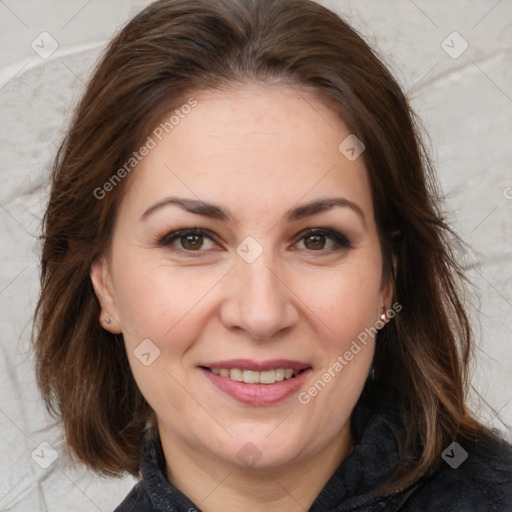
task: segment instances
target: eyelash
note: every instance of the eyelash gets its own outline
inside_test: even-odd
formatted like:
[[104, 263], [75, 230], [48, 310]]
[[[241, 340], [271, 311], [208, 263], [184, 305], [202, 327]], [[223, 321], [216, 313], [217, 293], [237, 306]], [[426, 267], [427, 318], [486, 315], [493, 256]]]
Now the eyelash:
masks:
[[[206, 237], [215, 242], [217, 237], [214, 233], [206, 229], [200, 228], [187, 228], [170, 232], [161, 238], [157, 242], [160, 247], [166, 247], [173, 251], [182, 253], [194, 257], [201, 257], [203, 253], [209, 251], [199, 249], [195, 251], [173, 247], [172, 242], [188, 235], [198, 235]], [[309, 228], [302, 232], [296, 243], [297, 243], [311, 236], [324, 236], [329, 239], [333, 240], [334, 244], [332, 247], [325, 249], [313, 250], [303, 249], [309, 252], [313, 253], [317, 252], [322, 254], [335, 252], [343, 250], [347, 250], [352, 248], [351, 244], [346, 237], [334, 230], [325, 228]]]

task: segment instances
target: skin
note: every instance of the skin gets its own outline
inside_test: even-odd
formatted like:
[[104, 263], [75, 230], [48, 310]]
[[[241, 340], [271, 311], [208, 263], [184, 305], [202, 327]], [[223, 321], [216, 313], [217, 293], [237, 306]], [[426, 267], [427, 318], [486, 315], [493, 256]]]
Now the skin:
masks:
[[[351, 452], [350, 415], [367, 378], [374, 350], [373, 339], [305, 406], [299, 402], [296, 394], [276, 404], [264, 406], [244, 405], [216, 389], [197, 366], [203, 362], [242, 358], [260, 361], [283, 358], [309, 362], [313, 369], [301, 391], [308, 389], [349, 347], [358, 334], [376, 323], [383, 306], [390, 308], [390, 288], [382, 282], [382, 263], [368, 176], [362, 156], [350, 162], [337, 148], [350, 132], [336, 112], [306, 91], [301, 94], [286, 85], [250, 84], [237, 88], [193, 94], [199, 104], [145, 157], [129, 178], [115, 225], [110, 252], [92, 268], [91, 278], [102, 309], [100, 320], [109, 331], [123, 334], [131, 367], [140, 390], [156, 413], [169, 480], [204, 511], [269, 510], [306, 511], [338, 466]], [[166, 205], [141, 218], [146, 210], [169, 196], [208, 201], [230, 211], [234, 219], [225, 222], [186, 211], [176, 205]], [[289, 209], [325, 197], [343, 197], [358, 205], [365, 219], [349, 207], [337, 207], [291, 222], [284, 217]], [[179, 239], [164, 247], [157, 241], [173, 230], [198, 227], [211, 230], [218, 239], [203, 239], [203, 246], [187, 253]], [[332, 238], [310, 239], [303, 232], [314, 227], [331, 228], [349, 239], [350, 248], [338, 246]], [[253, 263], [246, 263], [235, 250], [248, 235], [254, 238], [264, 251]], [[161, 354], [147, 367], [133, 353], [143, 339], [150, 339]], [[256, 446], [260, 459], [250, 467], [236, 455], [248, 442]]]

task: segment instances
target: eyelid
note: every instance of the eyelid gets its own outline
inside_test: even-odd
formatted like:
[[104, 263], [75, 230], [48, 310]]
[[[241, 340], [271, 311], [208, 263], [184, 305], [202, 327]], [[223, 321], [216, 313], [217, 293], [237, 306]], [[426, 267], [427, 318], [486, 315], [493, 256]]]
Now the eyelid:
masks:
[[308, 236], [317, 235], [322, 235], [332, 239], [335, 243], [335, 247], [330, 249], [314, 251], [307, 251], [312, 253], [317, 252], [320, 254], [342, 249], [349, 249], [353, 247], [350, 241], [346, 236], [334, 229], [321, 227], [312, 227], [304, 230], [297, 235], [294, 245], [299, 242], [304, 238]]
[[[169, 247], [172, 242], [181, 237], [185, 236], [189, 234], [199, 234], [208, 238], [217, 243], [218, 243], [218, 236], [213, 232], [208, 229], [202, 228], [197, 228], [184, 228], [176, 230], [169, 232], [162, 237], [158, 237], [156, 241], [159, 246], [164, 247]], [[185, 249], [181, 249], [181, 251], [192, 252], [202, 252], [200, 251], [186, 251]]]

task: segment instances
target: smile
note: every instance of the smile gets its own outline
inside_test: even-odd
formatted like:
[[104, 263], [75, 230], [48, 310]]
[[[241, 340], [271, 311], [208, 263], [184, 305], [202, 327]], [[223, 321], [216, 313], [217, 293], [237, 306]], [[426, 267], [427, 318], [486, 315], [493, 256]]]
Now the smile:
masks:
[[239, 382], [243, 382], [247, 384], [272, 384], [294, 378], [301, 372], [304, 371], [290, 368], [280, 368], [263, 371], [251, 370], [244, 370], [237, 368], [227, 369], [229, 368], [206, 368], [214, 374]]
[[244, 359], [219, 361], [201, 364], [199, 368], [210, 383], [223, 394], [228, 396], [240, 403], [253, 406], [269, 406], [284, 400], [299, 392], [306, 382], [309, 375], [313, 370], [311, 364], [283, 359], [261, 362]]

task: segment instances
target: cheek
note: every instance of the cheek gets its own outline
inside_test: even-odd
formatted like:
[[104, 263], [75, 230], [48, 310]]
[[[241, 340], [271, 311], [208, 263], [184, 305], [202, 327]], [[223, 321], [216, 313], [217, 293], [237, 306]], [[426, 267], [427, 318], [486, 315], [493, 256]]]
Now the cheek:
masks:
[[[144, 339], [150, 339], [161, 349], [174, 352], [184, 350], [187, 346], [190, 329], [195, 327], [200, 331], [200, 318], [191, 324], [190, 321], [197, 309], [208, 302], [204, 299], [218, 280], [217, 272], [208, 272], [195, 268], [177, 270], [167, 263], [164, 258], [148, 258], [136, 253], [122, 258], [118, 258], [114, 265], [114, 277], [116, 284], [116, 300], [126, 345], [133, 349]], [[184, 329], [188, 331], [188, 337], [183, 333]]]
[[303, 289], [300, 294], [306, 304], [323, 323], [330, 336], [328, 337], [335, 345], [352, 340], [367, 327], [373, 326], [378, 317], [381, 274], [374, 265], [368, 265], [362, 261], [354, 264], [348, 264], [342, 268], [338, 268], [329, 273], [321, 272], [312, 280], [313, 286], [303, 283]]
[[126, 348], [131, 369], [139, 389], [154, 410], [171, 407], [180, 410], [187, 404], [187, 395], [183, 393], [182, 385], [186, 385], [187, 375], [181, 370], [183, 356], [201, 334], [202, 329], [201, 318], [197, 313], [208, 301], [201, 300], [213, 286], [216, 278], [204, 275], [197, 279], [192, 279], [192, 272], [178, 271], [160, 258], [151, 259], [136, 253], [118, 259], [115, 263], [116, 298]]

